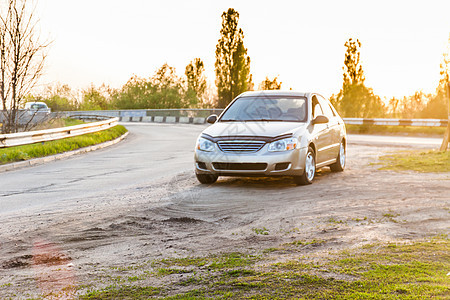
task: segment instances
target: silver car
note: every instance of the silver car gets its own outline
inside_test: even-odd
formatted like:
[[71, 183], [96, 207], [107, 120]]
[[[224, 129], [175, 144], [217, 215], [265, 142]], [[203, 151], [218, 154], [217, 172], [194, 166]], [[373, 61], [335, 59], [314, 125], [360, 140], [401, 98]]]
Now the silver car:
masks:
[[329, 101], [317, 93], [302, 93], [290, 91], [258, 91], [243, 93], [232, 101], [220, 116], [212, 115], [207, 118], [207, 122], [212, 124], [201, 133], [197, 141], [195, 152], [195, 172], [199, 181], [204, 184], [210, 184], [215, 182], [219, 176], [292, 176], [296, 184], [311, 184], [318, 168], [329, 166], [332, 171], [344, 171], [346, 159], [346, 129], [343, 121]]
[[42, 102], [29, 102], [25, 103], [25, 110], [27, 111], [29, 115], [35, 115], [38, 113], [46, 114], [50, 114], [51, 113], [51, 109], [48, 107], [46, 103]]

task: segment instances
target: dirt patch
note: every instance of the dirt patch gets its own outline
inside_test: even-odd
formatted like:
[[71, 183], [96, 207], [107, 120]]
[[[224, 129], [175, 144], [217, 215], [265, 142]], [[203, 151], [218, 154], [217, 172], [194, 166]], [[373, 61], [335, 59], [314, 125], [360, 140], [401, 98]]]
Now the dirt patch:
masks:
[[174, 217], [164, 220], [163, 221], [163, 222], [168, 223], [198, 223], [203, 221], [187, 217], [182, 217], [176, 218], [178, 217]]
[[34, 257], [31, 255], [21, 255], [23, 256], [16, 257], [9, 260], [4, 261], [1, 266], [3, 269], [7, 269], [18, 268], [27, 266], [31, 264], [31, 259]]
[[[39, 215], [26, 215], [2, 220], [0, 226], [0, 295], [7, 298], [14, 294], [28, 297], [41, 295], [42, 291], [36, 288], [32, 267], [45, 262], [64, 265], [73, 264], [75, 281], [81, 294], [89, 288], [101, 288], [112, 284], [117, 277], [126, 278], [129, 269], [163, 259], [206, 255], [225, 252], [259, 253], [274, 248], [273, 261], [281, 261], [310, 254], [311, 260], [320, 260], [331, 251], [356, 247], [370, 243], [413, 240], [426, 236], [448, 233], [449, 194], [450, 174], [379, 171], [375, 164], [378, 156], [393, 150], [391, 148], [360, 146], [350, 146], [348, 168], [343, 173], [332, 173], [327, 168], [320, 171], [313, 185], [297, 187], [290, 178], [220, 178], [217, 183], [207, 186], [199, 185], [192, 172], [183, 172], [174, 177], [162, 179], [159, 183], [116, 192], [101, 199], [86, 199], [94, 203], [107, 203], [103, 205], [79, 205], [67, 211], [52, 211]], [[29, 254], [35, 242], [43, 236], [60, 249], [48, 257], [32, 258]], [[163, 284], [156, 275], [144, 283], [155, 286]], [[278, 245], [290, 245], [292, 251], [276, 251]]]

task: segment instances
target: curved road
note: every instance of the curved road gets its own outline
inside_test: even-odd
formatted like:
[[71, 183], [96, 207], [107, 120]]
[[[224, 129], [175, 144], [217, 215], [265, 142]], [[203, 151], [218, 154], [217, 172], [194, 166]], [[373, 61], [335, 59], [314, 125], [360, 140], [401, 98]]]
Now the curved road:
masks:
[[93, 199], [97, 196], [151, 183], [162, 177], [172, 176], [177, 173], [193, 168], [193, 150], [196, 138], [204, 126], [143, 124], [127, 124], [130, 134], [125, 140], [117, 145], [83, 155], [79, 155], [63, 160], [28, 168], [0, 173], [0, 216], [23, 209], [44, 210], [49, 206], [57, 205], [61, 200], [67, 205], [80, 198], [89, 198]]
[[[197, 136], [207, 126], [174, 124], [125, 123], [130, 133], [125, 141], [111, 147], [79, 156], [46, 164], [8, 172], [0, 173], [0, 217], [14, 212], [18, 213], [22, 210], [27, 210], [27, 213], [45, 211], [59, 205], [75, 205], [79, 199], [91, 198], [94, 202], [96, 197], [135, 187], [141, 187], [164, 179], [169, 180], [178, 173], [193, 169], [193, 150]], [[397, 146], [436, 147], [440, 146], [440, 139], [359, 135], [350, 135], [349, 143]]]

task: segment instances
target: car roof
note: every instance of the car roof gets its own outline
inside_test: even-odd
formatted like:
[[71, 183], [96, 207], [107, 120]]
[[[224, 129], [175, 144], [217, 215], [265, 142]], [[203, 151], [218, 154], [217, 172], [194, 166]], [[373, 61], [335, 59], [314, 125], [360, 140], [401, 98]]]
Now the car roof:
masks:
[[31, 105], [35, 104], [48, 105], [44, 102], [34, 101], [30, 102], [28, 102], [24, 105]]
[[308, 97], [308, 96], [313, 93], [307, 92], [288, 91], [274, 90], [264, 90], [260, 91], [251, 91], [245, 92], [239, 95], [239, 97], [244, 97], [273, 96], [291, 96]]

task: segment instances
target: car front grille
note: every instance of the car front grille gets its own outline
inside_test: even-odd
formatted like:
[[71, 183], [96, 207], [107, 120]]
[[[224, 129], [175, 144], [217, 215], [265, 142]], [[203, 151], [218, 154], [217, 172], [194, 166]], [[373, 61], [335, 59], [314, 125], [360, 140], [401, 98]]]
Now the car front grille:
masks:
[[265, 142], [263, 141], [244, 141], [234, 140], [232, 141], [219, 141], [217, 144], [221, 151], [228, 153], [250, 153], [259, 151], [265, 144]]
[[213, 166], [216, 170], [252, 170], [261, 171], [266, 169], [267, 167], [267, 163], [229, 163], [219, 162], [215, 162], [214, 161]]

